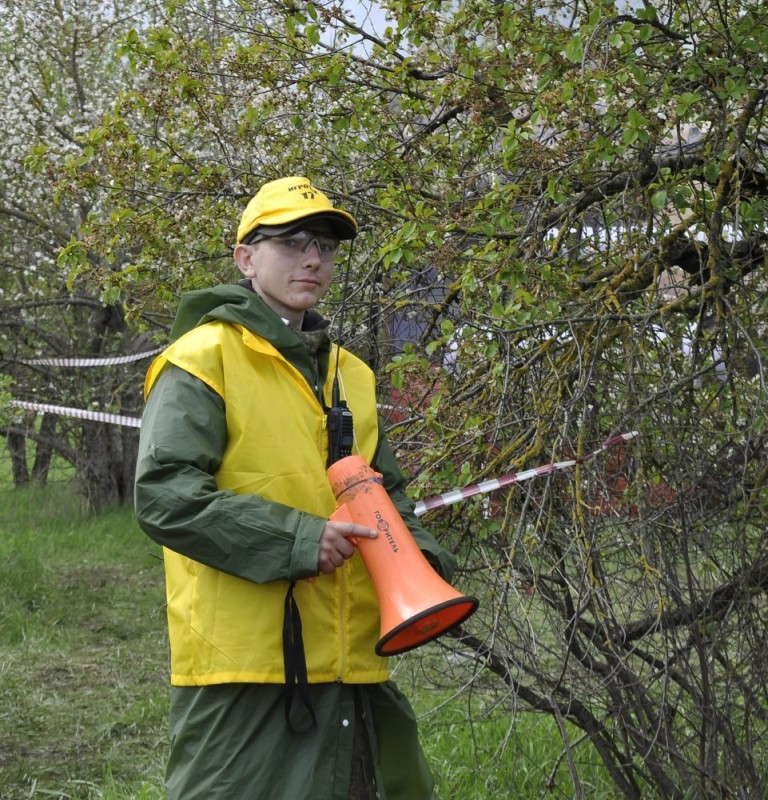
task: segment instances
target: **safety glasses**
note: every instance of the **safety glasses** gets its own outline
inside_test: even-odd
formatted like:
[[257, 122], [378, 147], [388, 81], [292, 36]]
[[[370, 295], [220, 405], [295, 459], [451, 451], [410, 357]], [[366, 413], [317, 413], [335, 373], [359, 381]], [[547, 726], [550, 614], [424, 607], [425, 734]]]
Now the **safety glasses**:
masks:
[[262, 240], [272, 240], [280, 248], [288, 252], [301, 253], [307, 254], [314, 244], [322, 261], [331, 262], [335, 260], [339, 247], [339, 240], [331, 236], [323, 235], [308, 231], [301, 230], [289, 235], [268, 236], [263, 234], [254, 236], [249, 243], [253, 244]]

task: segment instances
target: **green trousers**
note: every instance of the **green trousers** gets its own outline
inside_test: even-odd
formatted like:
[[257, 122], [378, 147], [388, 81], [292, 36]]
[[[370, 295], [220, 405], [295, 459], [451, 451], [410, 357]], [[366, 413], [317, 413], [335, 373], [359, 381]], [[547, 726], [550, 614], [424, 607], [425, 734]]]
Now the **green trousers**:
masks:
[[171, 744], [166, 779], [169, 800], [371, 800], [434, 800], [434, 783], [419, 742], [415, 716], [409, 703], [392, 682], [355, 686], [338, 683], [309, 685], [310, 697], [318, 721], [317, 729], [307, 733], [292, 733], [285, 722], [283, 685], [231, 684], [200, 687], [173, 687], [171, 699]]

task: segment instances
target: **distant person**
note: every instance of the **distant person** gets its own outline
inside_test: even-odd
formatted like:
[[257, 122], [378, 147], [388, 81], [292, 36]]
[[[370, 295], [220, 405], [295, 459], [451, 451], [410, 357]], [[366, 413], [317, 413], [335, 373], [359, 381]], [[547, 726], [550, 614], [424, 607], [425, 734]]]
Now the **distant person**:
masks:
[[433, 797], [433, 781], [422, 751], [412, 706], [389, 679], [388, 662], [373, 651], [380, 634], [378, 601], [365, 566], [350, 537], [375, 537], [368, 526], [328, 520], [337, 505], [326, 476], [329, 457], [327, 417], [337, 360], [340, 391], [354, 418], [354, 450], [382, 475], [384, 486], [429, 562], [449, 581], [455, 560], [419, 525], [377, 415], [374, 375], [362, 361], [330, 341], [327, 321], [312, 309], [329, 289], [340, 242], [356, 237], [357, 221], [301, 176], [267, 182], [243, 210], [233, 257], [244, 280], [183, 295], [167, 347], [148, 370], [135, 489], [136, 514], [143, 530], [164, 547], [171, 660], [171, 738], [166, 783], [170, 800], [426, 800]]

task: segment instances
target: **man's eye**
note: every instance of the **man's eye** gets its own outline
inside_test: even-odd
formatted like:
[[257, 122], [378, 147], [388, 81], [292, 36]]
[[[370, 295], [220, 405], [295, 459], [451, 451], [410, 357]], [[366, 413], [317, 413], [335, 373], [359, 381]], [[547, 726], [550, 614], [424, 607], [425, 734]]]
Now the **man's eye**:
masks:
[[283, 247], [290, 249], [299, 249], [303, 243], [301, 239], [295, 238], [287, 238], [285, 239], [281, 239], [280, 241]]
[[333, 254], [336, 250], [336, 244], [333, 242], [323, 241], [319, 241], [321, 252], [324, 254]]

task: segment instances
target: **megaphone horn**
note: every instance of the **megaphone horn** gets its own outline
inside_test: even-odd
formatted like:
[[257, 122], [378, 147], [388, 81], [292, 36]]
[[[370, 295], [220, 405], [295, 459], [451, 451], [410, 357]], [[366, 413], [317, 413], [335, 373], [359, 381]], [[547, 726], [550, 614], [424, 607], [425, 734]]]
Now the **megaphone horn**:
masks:
[[425, 558], [383, 486], [382, 479], [360, 456], [348, 456], [337, 461], [328, 468], [328, 477], [339, 506], [330, 519], [356, 522], [379, 531], [376, 539], [361, 538], [355, 541], [371, 578], [379, 601], [381, 622], [381, 637], [374, 649], [379, 656], [391, 656], [411, 650], [436, 638], [467, 619], [477, 609], [479, 602], [475, 597], [462, 595], [442, 579]]

